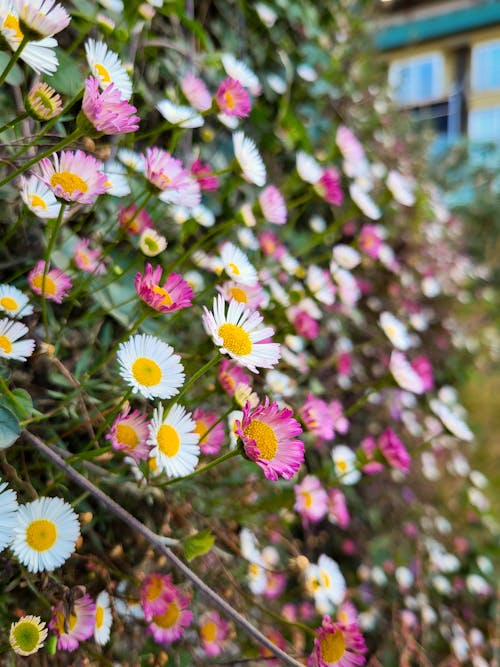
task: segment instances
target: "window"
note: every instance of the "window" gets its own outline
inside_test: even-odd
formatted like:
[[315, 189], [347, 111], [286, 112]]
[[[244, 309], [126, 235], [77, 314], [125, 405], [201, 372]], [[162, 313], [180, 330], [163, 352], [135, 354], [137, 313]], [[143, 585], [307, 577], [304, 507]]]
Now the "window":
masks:
[[469, 137], [472, 141], [483, 142], [500, 142], [500, 106], [489, 108], [474, 110], [469, 113], [469, 120], [468, 131]]
[[417, 105], [430, 102], [444, 96], [444, 60], [442, 55], [438, 53], [429, 53], [409, 59], [392, 62], [389, 71], [389, 82], [395, 93], [395, 98], [401, 105]]
[[484, 43], [473, 47], [472, 52], [471, 83], [472, 90], [477, 91], [496, 89], [500, 89], [500, 40], [497, 40]]

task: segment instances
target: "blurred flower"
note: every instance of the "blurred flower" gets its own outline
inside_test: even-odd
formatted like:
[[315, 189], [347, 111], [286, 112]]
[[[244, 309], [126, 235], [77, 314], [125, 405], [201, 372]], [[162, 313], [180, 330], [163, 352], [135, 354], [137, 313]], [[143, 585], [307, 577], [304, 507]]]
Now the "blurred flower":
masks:
[[165, 250], [167, 246], [167, 242], [165, 237], [159, 234], [153, 228], [145, 227], [140, 234], [139, 245], [140, 249], [143, 253], [145, 255], [149, 257], [153, 257], [158, 255]]
[[26, 656], [32, 655], [37, 652], [43, 645], [48, 633], [45, 623], [37, 616], [29, 615], [23, 617], [18, 621], [10, 625], [9, 642], [12, 649], [17, 655]]
[[294, 509], [305, 519], [314, 523], [319, 521], [325, 516], [327, 509], [328, 496], [321, 484], [320, 480], [314, 475], [306, 475], [300, 484], [294, 485], [295, 500]]
[[45, 260], [40, 260], [30, 272], [28, 275], [28, 282], [32, 290], [39, 295], [43, 295], [47, 299], [51, 300], [57, 303], [61, 303], [63, 298], [67, 296], [69, 291], [72, 287], [72, 283], [69, 277], [63, 272], [57, 268], [48, 270], [44, 278]]
[[266, 181], [266, 168], [261, 156], [253, 140], [245, 135], [241, 130], [233, 134], [233, 148], [236, 159], [242, 171], [243, 176], [246, 180], [259, 186], [263, 186]]
[[214, 657], [220, 655], [224, 648], [224, 644], [229, 635], [229, 624], [224, 620], [220, 616], [217, 611], [209, 611], [202, 614], [198, 621], [200, 638], [202, 647], [206, 655], [210, 657]]
[[18, 504], [16, 498], [16, 493], [8, 487], [6, 482], [0, 482], [0, 553], [4, 549], [11, 543], [13, 536], [13, 532], [17, 518]]
[[49, 626], [58, 636], [57, 645], [58, 650], [74, 651], [78, 648], [79, 642], [83, 641], [91, 637], [94, 632], [96, 607], [95, 604], [88, 594], [84, 594], [83, 596], [75, 601], [69, 616], [65, 616], [65, 611], [63, 606], [63, 602], [52, 608], [52, 616]]
[[101, 591], [96, 598], [96, 604], [94, 634], [94, 639], [97, 644], [101, 646], [105, 645], [109, 641], [112, 622], [112, 618], [109, 594], [105, 591]]
[[357, 483], [361, 477], [361, 473], [356, 467], [356, 455], [348, 446], [341, 444], [333, 447], [331, 454], [333, 460], [335, 473], [341, 484], [348, 485], [353, 485]]
[[184, 95], [191, 105], [200, 112], [208, 111], [212, 105], [212, 97], [205, 84], [202, 80], [191, 73], [189, 73], [180, 81], [181, 88]]
[[219, 416], [217, 413], [206, 411], [201, 408], [196, 408], [193, 413], [192, 417], [195, 423], [195, 427], [194, 432], [198, 435], [200, 439], [198, 444], [202, 453], [206, 455], [217, 454], [220, 450], [225, 438], [225, 432], [223, 424], [219, 420]]
[[234, 116], [238, 118], [243, 118], [249, 116], [251, 109], [251, 103], [247, 92], [243, 86], [236, 80], [228, 77], [221, 82], [216, 92], [215, 99], [220, 110], [224, 113], [230, 116]]

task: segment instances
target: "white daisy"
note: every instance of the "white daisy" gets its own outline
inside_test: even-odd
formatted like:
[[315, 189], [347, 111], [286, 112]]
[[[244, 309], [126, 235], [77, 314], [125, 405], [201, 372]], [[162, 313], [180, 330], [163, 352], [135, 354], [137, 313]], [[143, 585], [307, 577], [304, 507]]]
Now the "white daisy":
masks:
[[408, 350], [411, 346], [411, 342], [406, 328], [403, 323], [390, 312], [385, 311], [380, 314], [379, 323], [384, 332], [389, 339], [393, 346], [402, 351]]
[[167, 246], [167, 242], [164, 236], [157, 233], [154, 229], [146, 228], [141, 234], [139, 241], [139, 246], [144, 255], [149, 257], [153, 257], [164, 251]]
[[416, 200], [414, 192], [415, 186], [415, 182], [411, 179], [394, 170], [391, 170], [386, 180], [386, 185], [393, 195], [395, 200], [402, 205], [410, 207], [414, 205]]
[[350, 196], [359, 209], [369, 218], [375, 220], [379, 220], [382, 214], [380, 209], [369, 195], [357, 183], [352, 183], [349, 187]]
[[207, 228], [212, 227], [215, 223], [215, 215], [210, 209], [203, 205], [199, 204], [191, 209], [190, 215], [196, 222], [202, 226]]
[[54, 194], [46, 184], [34, 175], [31, 175], [29, 178], [21, 177], [21, 197], [28, 208], [38, 217], [42, 219], [54, 219], [58, 217], [61, 205], [57, 200]]
[[123, 12], [124, 6], [122, 0], [99, 0], [99, 3], [105, 8], [115, 12], [119, 13]]
[[119, 346], [117, 356], [120, 367], [119, 373], [128, 384], [132, 386], [135, 392], [141, 394], [146, 398], [157, 398], [168, 399], [177, 394], [184, 381], [185, 376], [179, 355], [175, 354], [173, 348], [155, 336], [143, 334], [134, 335]]
[[145, 163], [143, 155], [136, 152], [128, 149], [123, 148], [118, 150], [117, 157], [124, 165], [130, 169], [139, 173], [145, 173]]
[[150, 435], [148, 442], [152, 446], [151, 457], [156, 460], [157, 467], [171, 477], [181, 477], [192, 473], [197, 466], [200, 450], [198, 445], [199, 434], [195, 432], [196, 424], [185, 408], [177, 404], [173, 405], [168, 414], [164, 415], [164, 407], [160, 404], [155, 410], [149, 427]]
[[310, 564], [307, 568], [305, 573], [306, 579], [306, 587], [314, 596], [316, 605], [319, 611], [326, 613], [332, 610], [332, 605], [340, 605], [345, 597], [346, 583], [341, 571], [336, 561], [330, 558], [326, 555], [322, 554], [319, 559], [317, 564]]
[[156, 104], [156, 108], [169, 123], [184, 128], [197, 128], [203, 126], [204, 122], [203, 118], [196, 110], [189, 106], [175, 104], [167, 99], [165, 99]]
[[20, 620], [11, 624], [9, 635], [9, 642], [11, 647], [16, 654], [23, 656], [28, 656], [37, 652], [43, 645], [48, 633], [45, 622], [38, 616], [28, 615], [22, 617]]
[[71, 17], [61, 4], [54, 1], [56, 0], [14, 0], [14, 7], [23, 25], [33, 33], [42, 38], [52, 36], [65, 28], [69, 25]]
[[237, 421], [241, 422], [243, 418], [243, 412], [240, 410], [235, 410], [230, 412], [227, 419], [228, 425], [229, 438], [230, 438], [229, 448], [233, 449], [237, 446], [239, 437], [236, 433], [239, 427]]
[[389, 368], [398, 385], [405, 390], [418, 394], [424, 393], [424, 383], [422, 379], [413, 368], [406, 358], [404, 354], [395, 350], [391, 353]]
[[335, 289], [326, 270], [322, 269], [316, 265], [311, 265], [308, 267], [306, 281], [307, 286], [317, 300], [326, 305], [332, 305], [335, 300]]
[[131, 81], [117, 54], [109, 49], [105, 42], [89, 39], [85, 45], [86, 58], [92, 73], [99, 81], [101, 89], [106, 89], [110, 84], [114, 84], [115, 88], [119, 89], [123, 100], [130, 100], [133, 91]]
[[126, 177], [127, 172], [125, 167], [115, 160], [111, 160], [105, 163], [103, 170], [107, 178], [106, 184], [107, 188], [106, 194], [118, 197], [124, 197], [132, 192]]
[[272, 368], [278, 361], [280, 357], [280, 344], [270, 342], [261, 342], [274, 334], [274, 330], [270, 327], [261, 327], [263, 319], [258, 312], [247, 309], [244, 304], [234, 300], [230, 300], [227, 317], [225, 311], [225, 301], [223, 295], [219, 295], [213, 299], [213, 313], [204, 306], [203, 322], [207, 331], [212, 337], [216, 345], [220, 346], [220, 352], [228, 354], [240, 364], [248, 368], [253, 372], [258, 373], [257, 367]]
[[15, 287], [3, 283], [0, 287], [0, 309], [6, 312], [11, 317], [16, 318], [24, 317], [33, 314], [33, 307], [29, 303], [29, 299], [22, 291]]
[[111, 625], [112, 625], [112, 616], [110, 604], [110, 597], [106, 591], [101, 591], [96, 599], [96, 604], [94, 634], [94, 640], [99, 645], [104, 645], [109, 641]]
[[346, 244], [338, 244], [333, 247], [332, 254], [332, 258], [334, 262], [344, 269], [351, 270], [357, 266], [361, 262], [361, 257], [358, 251], [354, 248]]
[[258, 150], [253, 140], [245, 135], [242, 130], [233, 134], [233, 145], [235, 156], [242, 170], [244, 178], [248, 181], [262, 187], [266, 181], [266, 168]]
[[341, 483], [347, 485], [352, 485], [357, 483], [361, 477], [361, 473], [356, 467], [356, 456], [353, 450], [345, 445], [341, 444], [333, 447], [331, 454], [334, 465], [335, 473]]
[[315, 158], [303, 151], [298, 151], [296, 158], [296, 168], [302, 180], [311, 184], [317, 183], [322, 176], [323, 170]]
[[51, 571], [63, 564], [74, 551], [76, 542], [80, 534], [78, 519], [76, 514], [68, 503], [57, 497], [43, 497], [20, 507], [17, 512], [13, 538], [11, 546], [12, 550], [19, 560], [30, 572]]
[[10, 544], [13, 536], [13, 531], [16, 520], [18, 505], [15, 492], [8, 487], [7, 483], [1, 481], [0, 486], [0, 551]]
[[258, 275], [256, 270], [250, 262], [243, 251], [230, 242], [226, 242], [222, 247], [221, 252], [221, 259], [227, 274], [236, 282], [244, 285], [253, 286], [257, 284]]
[[226, 127], [231, 130], [235, 130], [239, 124], [239, 117], [233, 116], [223, 113], [217, 114], [217, 119]]
[[32, 338], [20, 341], [17, 340], [28, 332], [28, 327], [21, 323], [12, 321], [6, 318], [0, 320], [0, 357], [22, 361], [26, 361], [28, 357], [32, 354], [35, 348], [35, 342]]
[[474, 439], [474, 435], [464, 420], [454, 411], [447, 405], [436, 399], [432, 399], [429, 403], [431, 409], [439, 418], [447, 429], [458, 438], [465, 441], [471, 441]]
[[221, 59], [224, 68], [228, 76], [238, 81], [243, 87], [248, 88], [253, 95], [259, 95], [261, 91], [261, 86], [258, 78], [254, 72], [244, 63], [242, 61], [238, 60], [231, 54], [224, 54]]

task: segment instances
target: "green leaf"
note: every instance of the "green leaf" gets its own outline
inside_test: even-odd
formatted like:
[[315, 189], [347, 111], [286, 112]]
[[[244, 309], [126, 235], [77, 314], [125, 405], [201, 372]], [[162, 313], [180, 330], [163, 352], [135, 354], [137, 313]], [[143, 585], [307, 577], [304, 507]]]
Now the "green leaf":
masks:
[[33, 413], [33, 403], [30, 395], [25, 389], [18, 388], [11, 391], [10, 395], [3, 396], [0, 402], [2, 404], [9, 410], [16, 415], [19, 420], [23, 420], [29, 418]]
[[183, 545], [186, 558], [190, 562], [195, 558], [209, 552], [214, 544], [215, 538], [209, 530], [205, 530], [196, 533], [185, 540]]
[[7, 448], [15, 442], [19, 436], [20, 432], [20, 428], [18, 420], [12, 411], [0, 404], [0, 449]]
[[58, 92], [68, 96], [73, 97], [82, 87], [83, 82], [79, 67], [77, 63], [61, 49], [55, 49], [59, 60], [59, 65], [57, 71], [51, 76], [47, 78], [47, 82]]
[[[24, 80], [24, 75], [20, 67], [16, 63], [9, 73], [6, 79], [7, 84], [18, 86], [22, 84]], [[0, 72], [4, 70], [12, 55], [12, 52], [0, 52]]]

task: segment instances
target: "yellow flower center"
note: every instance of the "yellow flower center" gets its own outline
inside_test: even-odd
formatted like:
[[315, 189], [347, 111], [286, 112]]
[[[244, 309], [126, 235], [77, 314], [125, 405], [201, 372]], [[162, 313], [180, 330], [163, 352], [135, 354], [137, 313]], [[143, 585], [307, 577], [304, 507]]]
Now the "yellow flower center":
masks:
[[45, 519], [37, 519], [30, 523], [26, 530], [26, 541], [29, 547], [34, 550], [40, 552], [46, 551], [53, 546], [57, 539], [57, 528], [53, 521]]
[[77, 250], [76, 257], [79, 261], [84, 267], [88, 267], [90, 263], [90, 261], [89, 257], [86, 253], [81, 250]]
[[231, 353], [240, 356], [242, 356], [250, 354], [252, 350], [252, 343], [249, 334], [240, 326], [229, 323], [225, 323], [218, 328], [218, 335], [223, 341], [223, 346]]
[[13, 298], [8, 296], [5, 296], [0, 299], [0, 305], [3, 309], [11, 311], [18, 310], [19, 306], [18, 302]]
[[316, 578], [315, 578], [310, 582], [310, 586], [313, 592], [320, 588], [320, 583], [318, 579]]
[[161, 628], [166, 629], [173, 627], [177, 622], [179, 618], [180, 614], [180, 609], [177, 603], [174, 601], [169, 603], [166, 610], [163, 614], [157, 616], [153, 616], [153, 622]]
[[230, 291], [232, 298], [241, 303], [247, 303], [248, 300], [247, 295], [244, 290], [238, 287], [232, 287]]
[[337, 630], [333, 633], [329, 633], [320, 640], [321, 654], [321, 658], [327, 663], [334, 663], [339, 661], [345, 653], [345, 641], [343, 633], [339, 630]]
[[326, 572], [321, 572], [320, 577], [321, 575], [322, 582], [324, 587], [327, 588], [330, 586], [331, 582], [330, 578]]
[[110, 84], [111, 82], [111, 78], [109, 72], [103, 65], [99, 63], [95, 63], [94, 65], [94, 69], [97, 73], [102, 83]]
[[345, 624], [348, 622], [348, 615], [345, 611], [341, 611], [338, 613], [338, 617], [341, 622]]
[[146, 597], [148, 601], [152, 601], [157, 599], [163, 591], [163, 582], [161, 578], [155, 575], [150, 581], [148, 587]]
[[[65, 617], [62, 611], [58, 610], [56, 613], [56, 623], [57, 629], [59, 634], [66, 634], [65, 627], [64, 628], [65, 622]], [[67, 621], [67, 627], [69, 632], [71, 632], [75, 626], [77, 621], [77, 616], [71, 613]]]
[[50, 182], [51, 186], [54, 187], [60, 186], [64, 192], [70, 196], [72, 196], [74, 192], [84, 193], [88, 191], [88, 185], [79, 175], [65, 171], [57, 172], [51, 177]]
[[304, 504], [306, 508], [310, 508], [312, 505], [312, 494], [309, 492], [302, 492], [302, 496], [304, 501]]
[[213, 621], [209, 620], [201, 626], [200, 630], [202, 637], [205, 641], [209, 643], [214, 641], [216, 637], [217, 633], [217, 626]]
[[0, 348], [7, 354], [11, 353], [13, 346], [10, 340], [5, 336], [1, 335], [0, 338]]
[[392, 339], [396, 337], [397, 333], [396, 327], [393, 325], [386, 325], [385, 330], [386, 328], [386, 333], [389, 338]]
[[346, 461], [342, 460], [338, 460], [336, 463], [336, 465], [338, 469], [341, 473], [343, 473], [347, 472], [348, 466]]
[[20, 649], [24, 652], [35, 652], [40, 640], [40, 631], [36, 624], [31, 621], [25, 621], [17, 624], [13, 630], [14, 639], [16, 644], [16, 648]]
[[163, 171], [160, 175], [161, 186], [159, 186], [163, 189], [169, 186], [172, 182], [170, 177], [164, 172]]
[[135, 449], [139, 441], [137, 434], [135, 429], [127, 424], [119, 423], [116, 428], [116, 436], [119, 443], [126, 446], [129, 449]]
[[238, 266], [233, 263], [229, 263], [228, 265], [232, 272], [236, 275], [240, 275], [240, 271], [238, 267]]
[[179, 436], [176, 430], [171, 426], [167, 424], [163, 424], [159, 429], [157, 435], [158, 445], [161, 452], [169, 457], [173, 457], [178, 453], [181, 444]]
[[205, 438], [202, 439], [201, 436], [205, 434], [208, 429], [207, 425], [201, 420], [197, 420], [195, 425], [194, 432], [200, 436], [200, 441], [198, 442], [202, 443]]
[[47, 205], [43, 198], [38, 195], [34, 194], [30, 194], [32, 195], [29, 195], [30, 202], [32, 207], [37, 207], [41, 208], [45, 211], [47, 209]]
[[104, 608], [100, 605], [99, 604], [96, 608], [95, 619], [95, 624], [98, 629], [102, 627], [104, 620], [105, 616], [104, 612]]
[[162, 372], [160, 366], [152, 359], [144, 357], [138, 357], [132, 366], [132, 373], [136, 381], [140, 384], [147, 387], [158, 385], [162, 378]]
[[160, 302], [159, 305], [165, 305], [169, 306], [172, 305], [173, 301], [169, 292], [165, 289], [157, 285], [153, 285], [153, 291], [155, 294], [163, 296], [163, 298]]
[[[157, 241], [150, 237], [145, 236], [142, 241], [147, 250], [152, 253], [156, 253], [156, 255], [159, 251], [159, 245]], [[131, 225], [130, 228], [132, 229]]]
[[43, 280], [43, 273], [35, 275], [32, 281], [33, 286], [37, 289], [42, 293], [48, 295], [55, 295], [57, 292], [57, 287], [55, 281], [48, 275], [45, 276], [45, 280]]
[[148, 466], [151, 471], [154, 472], [157, 470], [157, 462], [155, 458], [152, 458], [148, 459]]
[[233, 109], [235, 105], [235, 101], [233, 96], [230, 91], [226, 91], [223, 96], [226, 107], [230, 110], [232, 110]]
[[3, 24], [3, 27], [14, 31], [14, 37], [16, 41], [21, 42], [24, 36], [20, 29], [19, 20], [15, 15], [11, 14], [7, 14]]
[[270, 461], [275, 457], [278, 447], [278, 442], [274, 430], [267, 424], [255, 418], [244, 430], [244, 435], [250, 439], [255, 441], [260, 454], [260, 458]]

